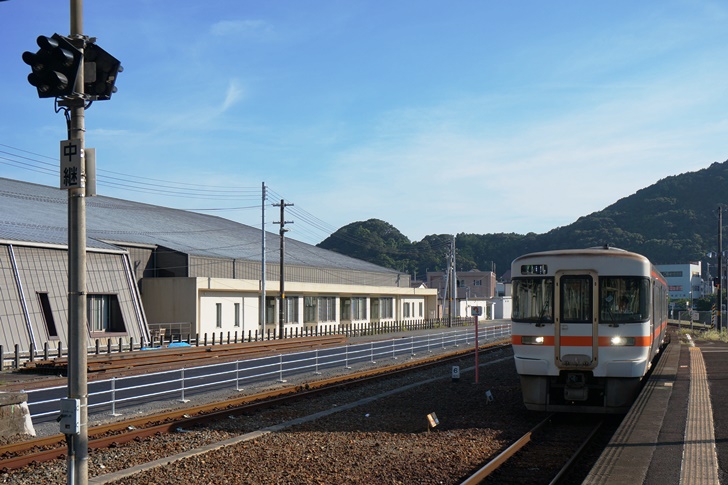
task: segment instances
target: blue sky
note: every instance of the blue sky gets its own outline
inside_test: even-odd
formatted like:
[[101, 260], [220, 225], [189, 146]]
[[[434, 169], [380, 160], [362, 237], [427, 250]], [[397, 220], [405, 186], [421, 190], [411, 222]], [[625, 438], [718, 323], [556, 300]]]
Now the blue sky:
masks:
[[[273, 190], [271, 199], [295, 203], [287, 214], [289, 237], [316, 244], [342, 225], [371, 218], [385, 219], [413, 241], [432, 234], [516, 232], [545, 232], [603, 208], [667, 176], [698, 170], [728, 158], [728, 43], [725, 39], [728, 4], [722, 1], [455, 1], [369, 1], [129, 0], [121, 2], [85, 0], [83, 31], [124, 65], [112, 100], [95, 102], [86, 112], [87, 146], [96, 148], [100, 194], [172, 207], [197, 210], [260, 227], [260, 188], [263, 181]], [[54, 113], [52, 100], [39, 98], [26, 80], [30, 68], [20, 59], [23, 50], [37, 51], [36, 36], [70, 33], [68, 0], [10, 0], [0, 3], [2, 89], [6, 115], [0, 117], [0, 176], [58, 186], [58, 142], [66, 137], [64, 115]], [[266, 230], [277, 231], [278, 209], [268, 208]]]

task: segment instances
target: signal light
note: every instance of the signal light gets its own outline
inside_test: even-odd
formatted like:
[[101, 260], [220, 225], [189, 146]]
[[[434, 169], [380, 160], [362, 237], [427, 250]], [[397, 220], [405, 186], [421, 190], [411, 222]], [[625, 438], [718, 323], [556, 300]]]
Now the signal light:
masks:
[[40, 50], [35, 53], [27, 51], [22, 54], [22, 58], [25, 63], [31, 66], [32, 71], [28, 78], [29, 83], [35, 87], [40, 98], [58, 97], [67, 96], [73, 94], [79, 67], [83, 57], [82, 52], [78, 49], [66, 38], [55, 33], [52, 37], [38, 36], [37, 41]]
[[115, 84], [118, 73], [124, 71], [119, 61], [99, 46], [92, 43], [87, 45], [84, 51], [84, 92], [90, 100], [106, 100], [110, 99], [111, 95], [117, 91]]

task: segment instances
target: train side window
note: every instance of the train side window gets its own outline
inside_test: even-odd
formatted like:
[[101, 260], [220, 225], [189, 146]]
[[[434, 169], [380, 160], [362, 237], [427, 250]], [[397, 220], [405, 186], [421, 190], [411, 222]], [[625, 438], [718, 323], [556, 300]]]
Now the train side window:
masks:
[[512, 320], [518, 322], [543, 323], [553, 323], [554, 305], [554, 282], [553, 278], [546, 278], [539, 277], [535, 278], [517, 278], [513, 279], [513, 297]]
[[592, 291], [593, 281], [591, 276], [586, 275], [573, 276], [570, 275], [561, 277], [561, 321], [565, 323], [592, 323]]
[[650, 279], [641, 277], [600, 277], [600, 321], [604, 323], [644, 322], [650, 317], [651, 298]]

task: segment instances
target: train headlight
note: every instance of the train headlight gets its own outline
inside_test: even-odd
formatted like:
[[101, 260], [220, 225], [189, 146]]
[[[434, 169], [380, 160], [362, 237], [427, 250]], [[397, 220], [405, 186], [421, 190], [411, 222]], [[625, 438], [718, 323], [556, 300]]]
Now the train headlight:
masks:
[[544, 337], [542, 336], [522, 336], [521, 339], [521, 344], [526, 345], [543, 345], [544, 343]]
[[633, 337], [623, 337], [615, 336], [610, 339], [610, 345], [613, 346], [634, 346], [635, 344], [635, 338]]

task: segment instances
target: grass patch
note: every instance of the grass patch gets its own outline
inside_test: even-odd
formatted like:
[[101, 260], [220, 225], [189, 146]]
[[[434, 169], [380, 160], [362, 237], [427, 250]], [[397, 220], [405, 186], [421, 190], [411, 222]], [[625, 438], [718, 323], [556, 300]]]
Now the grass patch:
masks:
[[723, 331], [719, 331], [715, 329], [701, 330], [693, 330], [682, 328], [679, 332], [681, 341], [686, 341], [687, 337], [685, 336], [689, 334], [693, 340], [713, 341], [728, 342], [728, 331], [724, 330]]

